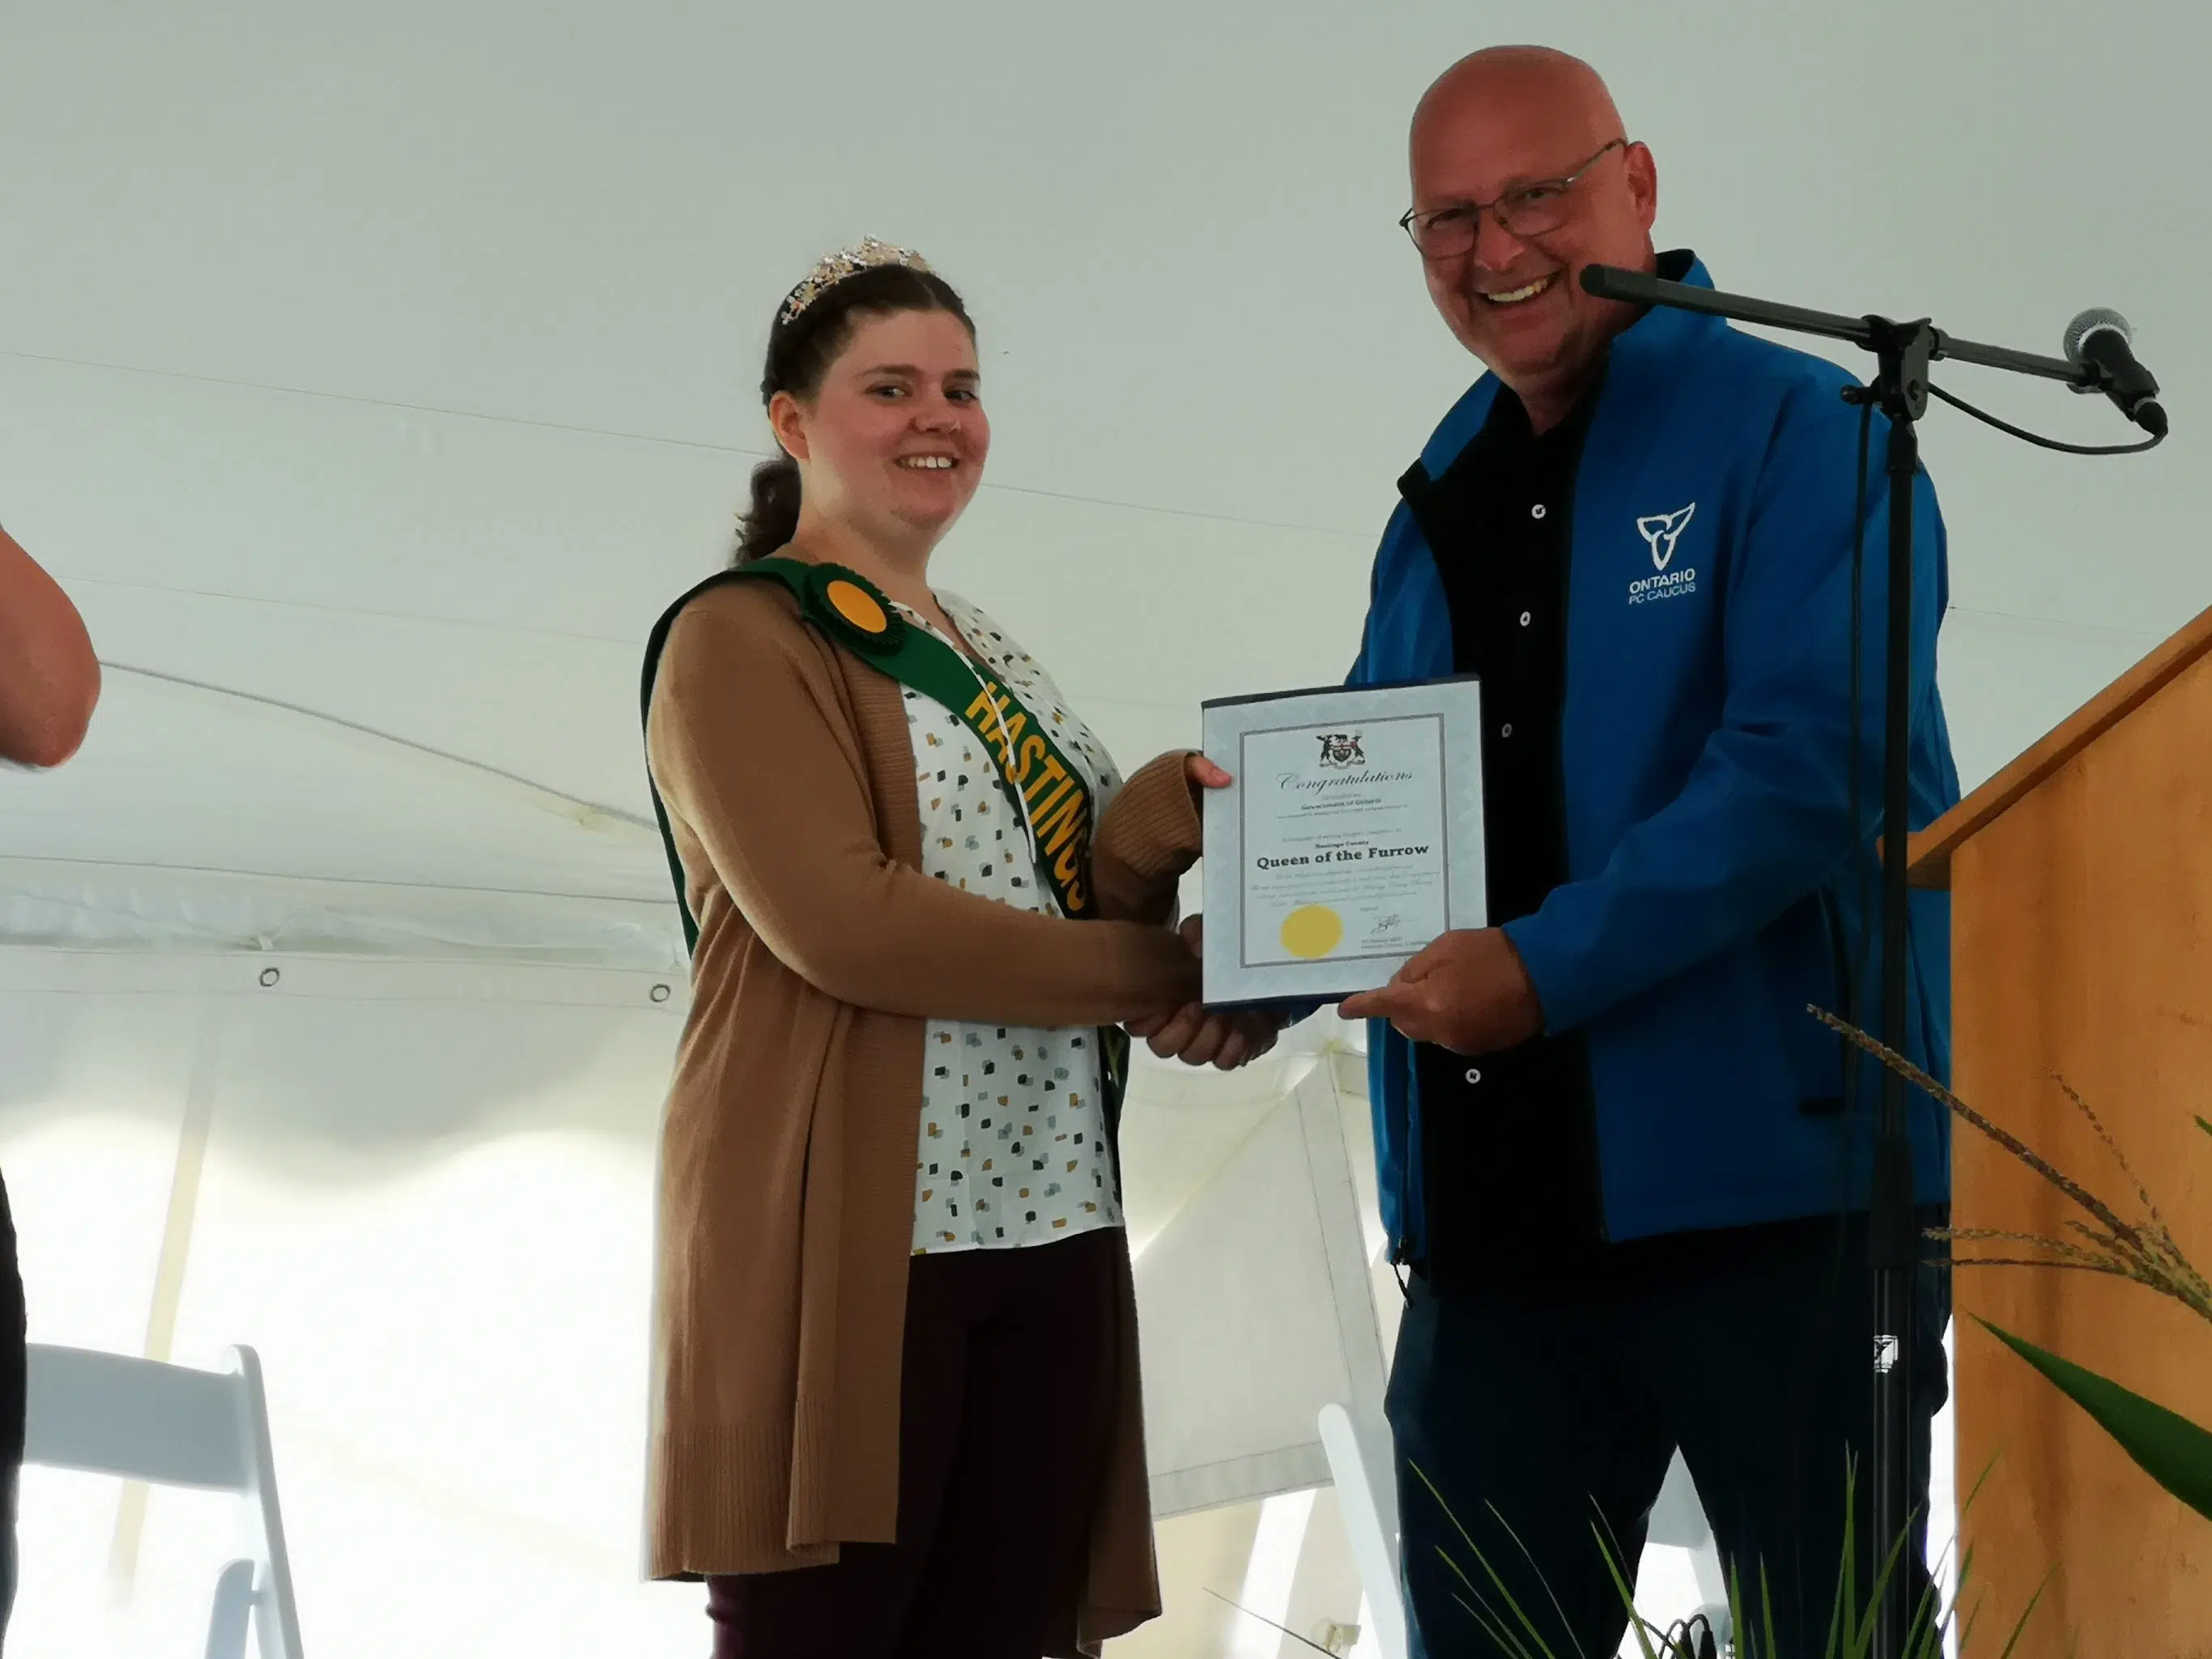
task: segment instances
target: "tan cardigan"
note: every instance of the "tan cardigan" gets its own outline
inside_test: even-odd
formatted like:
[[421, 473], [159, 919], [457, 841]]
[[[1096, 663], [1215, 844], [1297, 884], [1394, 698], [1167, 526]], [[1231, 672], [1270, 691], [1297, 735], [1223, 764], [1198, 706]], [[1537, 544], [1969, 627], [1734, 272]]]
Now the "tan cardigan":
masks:
[[[957, 890], [924, 875], [911, 741], [899, 686], [803, 623], [787, 592], [760, 581], [710, 588], [680, 612], [664, 648], [647, 720], [647, 757], [668, 813], [699, 934], [692, 964], [694, 994], [665, 1118], [660, 1172], [649, 1508], [651, 1575], [661, 1578], [769, 1571], [835, 1561], [840, 1542], [891, 1542], [896, 1534], [901, 1360], [927, 1018], [1066, 1027], [1124, 1021], [1196, 999], [1196, 960], [1163, 921], [1198, 846], [1198, 818], [1179, 756], [1165, 756], [1129, 780], [1098, 826], [1092, 873], [1103, 914], [1145, 919], [1066, 921]], [[1123, 1246], [1121, 1402], [1079, 1624], [1085, 1652], [1158, 1613], [1131, 1284]]]

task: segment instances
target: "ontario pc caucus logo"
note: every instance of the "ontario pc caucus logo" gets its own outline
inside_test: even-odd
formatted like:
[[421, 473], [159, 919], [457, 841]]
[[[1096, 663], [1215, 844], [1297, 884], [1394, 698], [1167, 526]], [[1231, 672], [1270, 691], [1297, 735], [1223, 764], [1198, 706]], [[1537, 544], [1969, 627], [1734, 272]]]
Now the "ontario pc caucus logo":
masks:
[[1697, 570], [1692, 564], [1674, 565], [1674, 558], [1682, 535], [1693, 517], [1697, 504], [1693, 501], [1673, 512], [1638, 517], [1635, 522], [1638, 532], [1649, 549], [1656, 574], [1631, 580], [1627, 589], [1627, 601], [1632, 605], [1686, 596], [1697, 591]]
[[1318, 733], [1320, 748], [1319, 763], [1323, 769], [1340, 769], [1365, 765], [1359, 733]]

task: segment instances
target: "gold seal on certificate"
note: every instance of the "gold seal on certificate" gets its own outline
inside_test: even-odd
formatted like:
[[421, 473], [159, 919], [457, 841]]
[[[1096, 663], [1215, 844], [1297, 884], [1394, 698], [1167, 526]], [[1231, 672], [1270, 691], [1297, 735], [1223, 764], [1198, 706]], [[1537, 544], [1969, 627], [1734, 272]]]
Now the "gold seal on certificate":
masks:
[[1236, 780], [1229, 788], [1208, 792], [1204, 804], [1204, 1000], [1212, 1006], [1307, 999], [1331, 1000], [1384, 984], [1409, 957], [1446, 931], [1485, 925], [1480, 682], [1468, 676], [1414, 684], [1299, 691], [1204, 704], [1204, 752]]

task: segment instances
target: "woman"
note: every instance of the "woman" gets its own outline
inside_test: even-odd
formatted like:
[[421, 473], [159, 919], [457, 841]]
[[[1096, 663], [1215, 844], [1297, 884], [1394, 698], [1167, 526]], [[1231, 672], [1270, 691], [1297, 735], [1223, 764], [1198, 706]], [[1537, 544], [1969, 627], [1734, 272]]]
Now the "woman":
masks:
[[[826, 259], [786, 298], [771, 331], [762, 393], [781, 455], [756, 470], [735, 569], [685, 596], [657, 629], [647, 670], [647, 751], [695, 941], [693, 1003], [664, 1127], [650, 1551], [655, 1577], [705, 1577], [720, 1659], [1029, 1659], [1085, 1651], [1157, 1613], [1130, 1275], [1114, 1147], [1120, 1020], [1157, 1021], [1197, 999], [1194, 953], [1165, 923], [1198, 842], [1194, 787], [1228, 781], [1198, 757], [1165, 755], [1126, 783], [1043, 671], [982, 611], [928, 584], [929, 555], [975, 493], [988, 448], [972, 325], [957, 295], [913, 254], [872, 242]], [[1233, 1066], [1273, 1043], [1271, 1023], [1216, 1018], [1183, 1056]]]

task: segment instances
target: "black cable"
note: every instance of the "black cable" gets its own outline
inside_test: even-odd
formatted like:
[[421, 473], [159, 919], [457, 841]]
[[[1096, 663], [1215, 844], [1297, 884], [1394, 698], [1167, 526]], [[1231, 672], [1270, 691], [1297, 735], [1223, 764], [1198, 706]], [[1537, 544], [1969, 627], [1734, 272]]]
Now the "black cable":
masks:
[[[1863, 733], [1863, 722], [1865, 530], [1868, 518], [1867, 483], [1875, 397], [1870, 388], [1861, 392], [1855, 495], [1850, 618], [1846, 769], [1850, 872], [1856, 884], [1860, 923], [1856, 943], [1847, 936], [1836, 941], [1844, 957], [1844, 982], [1838, 987], [1840, 1018], [1855, 1027], [1859, 1024], [1860, 988], [1867, 973], [1870, 947], [1869, 873], [1862, 824], [1861, 749]], [[1812, 1379], [1809, 1361], [1832, 1321], [1842, 1285], [1847, 1249], [1861, 1055], [1854, 1045], [1843, 1042], [1840, 1063], [1844, 1140], [1838, 1170], [1838, 1192], [1830, 1267], [1818, 1315], [1808, 1324], [1792, 1371], [1787, 1411], [1792, 1512], [1802, 1509], [1802, 1438], [1796, 1430]], [[1804, 1568], [1801, 1553], [1796, 1560], [1798, 1590], [1802, 1595]], [[1839, 906], [1832, 919], [1840, 928], [1843, 921]]]
[[2134, 443], [2113, 446], [2081, 446], [2045, 437], [2006, 422], [1961, 399], [1931, 383], [1925, 388], [1931, 396], [2006, 434], [2043, 448], [2065, 453], [2089, 456], [2108, 456], [2141, 453], [2158, 447], [2164, 440], [2163, 433]]
[[1658, 1637], [1660, 1645], [1658, 1659], [1718, 1659], [1717, 1640], [1708, 1618], [1701, 1612], [1674, 1621], [1663, 1631], [1638, 1618], [1636, 1622], [1646, 1631]]
[[[1859, 1027], [1863, 990], [1871, 961], [1875, 898], [1870, 879], [1872, 865], [1863, 836], [1862, 773], [1864, 600], [1863, 582], [1869, 509], [1867, 481], [1871, 463], [1870, 436], [1875, 398], [1870, 387], [1861, 407], [1855, 492], [1851, 611], [1850, 744], [1851, 767], [1848, 789], [1852, 840], [1850, 858], [1856, 890], [1858, 931], [1855, 951], [1845, 940], [1850, 981], [1842, 991], [1840, 1012], [1847, 1023]], [[1850, 1189], [1859, 1124], [1858, 1101], [1864, 1057], [1855, 1045], [1845, 1042], [1841, 1060], [1844, 1109], [1836, 1236], [1829, 1282], [1824, 1296], [1821, 1329], [1832, 1322], [1844, 1280], [1849, 1230]], [[1799, 1593], [1804, 1589], [1801, 1564]]]
[[[1871, 933], [1865, 922], [1871, 913], [1868, 861], [1864, 856], [1861, 821], [1863, 805], [1859, 750], [1862, 740], [1863, 590], [1868, 474], [1874, 401], [1870, 390], [1861, 408], [1855, 493], [1850, 628], [1848, 797], [1852, 839], [1850, 858], [1856, 880], [1860, 928], [1857, 955], [1848, 963], [1851, 982], [1841, 988], [1842, 1016], [1848, 1023], [1857, 1024], [1859, 994], [1869, 963]], [[1856, 1045], [1845, 1042], [1841, 1051], [1847, 1125], [1862, 1057]]]

